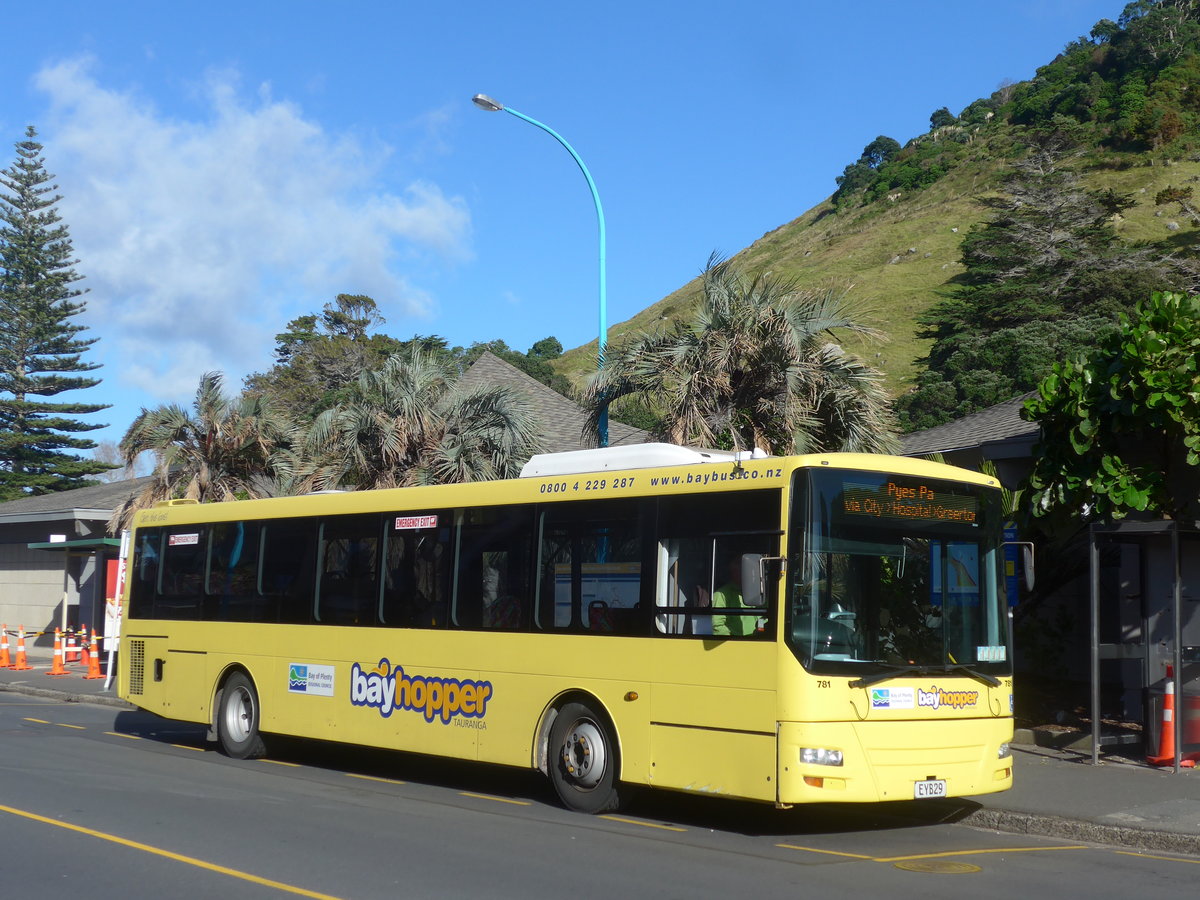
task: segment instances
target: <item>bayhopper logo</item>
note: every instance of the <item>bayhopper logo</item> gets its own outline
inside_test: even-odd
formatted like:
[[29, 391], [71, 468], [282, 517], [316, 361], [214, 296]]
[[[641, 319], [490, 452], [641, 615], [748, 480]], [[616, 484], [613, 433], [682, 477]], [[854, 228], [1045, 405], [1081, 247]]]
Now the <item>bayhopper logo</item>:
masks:
[[399, 664], [394, 666], [384, 657], [372, 670], [365, 670], [357, 663], [352, 664], [350, 692], [352, 705], [376, 708], [382, 717], [387, 718], [397, 709], [418, 712], [430, 723], [437, 719], [446, 724], [459, 717], [481, 719], [486, 715], [487, 705], [492, 696], [493, 688], [491, 682], [439, 677], [435, 675], [407, 675]]
[[917, 706], [938, 709], [945, 707], [957, 709], [976, 706], [980, 692], [960, 690], [954, 691], [947, 690], [934, 686], [928, 692], [917, 687]]

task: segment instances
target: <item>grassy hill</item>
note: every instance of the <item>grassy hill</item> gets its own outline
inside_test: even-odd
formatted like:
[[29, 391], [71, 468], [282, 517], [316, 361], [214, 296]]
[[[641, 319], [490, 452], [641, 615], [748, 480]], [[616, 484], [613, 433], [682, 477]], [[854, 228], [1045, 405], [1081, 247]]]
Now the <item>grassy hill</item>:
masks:
[[[885, 346], [850, 347], [883, 371], [894, 394], [907, 390], [929, 348], [917, 335], [917, 319], [947, 294], [962, 274], [961, 242], [980, 222], [993, 220], [982, 200], [999, 191], [1016, 163], [1036, 144], [1054, 169], [1070, 168], [1089, 192], [1111, 191], [1135, 203], [1110, 221], [1116, 239], [1153, 252], [1124, 254], [1127, 260], [1156, 259], [1153, 279], [1176, 279], [1178, 286], [1196, 283], [1177, 266], [1162, 263], [1163, 252], [1195, 257], [1200, 232], [1194, 186], [1200, 179], [1200, 7], [1192, 0], [1136, 0], [1070, 43], [1028, 81], [1005, 86], [954, 115], [944, 108], [931, 115], [931, 131], [903, 145], [885, 134], [868, 144], [857, 161], [848, 161], [832, 197], [738, 252], [733, 261], [747, 273], [794, 279], [801, 287], [848, 286], [874, 310], [874, 323], [892, 337]], [[1023, 322], [1002, 318], [1039, 316], [1041, 282], [1021, 280], [1023, 272], [1050, 279], [1067, 270], [1080, 247], [1103, 236], [1104, 252], [1095, 256], [1075, 256], [1079, 266], [1106, 265], [1119, 256], [1109, 229], [1077, 220], [1063, 219], [1062, 232], [1080, 240], [1046, 269], [1047, 247], [1058, 245], [1054, 226], [1030, 233], [1033, 242], [1010, 244], [1010, 252], [1031, 254], [1029, 267], [994, 267], [1023, 299], [997, 320], [981, 307], [943, 325], [955, 330], [952, 341], [966, 336], [982, 343]], [[610, 341], [689, 315], [700, 294], [696, 279], [611, 330]], [[1128, 305], [1136, 300], [1109, 281], [1114, 297], [1087, 295], [1091, 272], [1080, 267], [1069, 277], [1081, 292], [1074, 296], [1057, 283], [1058, 316], [1085, 316], [1107, 300]], [[574, 381], [593, 368], [594, 343], [565, 353], [555, 367]], [[971, 292], [959, 295], [986, 304], [988, 294], [977, 292], [993, 264], [975, 254]], [[938, 416], [975, 403], [941, 370], [934, 374], [935, 392], [949, 385], [957, 399]], [[1179, 203], [1156, 205], [1156, 194], [1169, 186], [1182, 191], [1190, 210], [1182, 219]], [[1053, 222], [1060, 207], [1027, 193], [1040, 223]], [[966, 382], [971, 380], [963, 365], [989, 365], [987, 355], [955, 363]], [[1081, 197], [1067, 178], [1054, 187], [1066, 199]], [[948, 351], [947, 345], [941, 343], [939, 361], [944, 366]], [[1120, 203], [1104, 202], [1103, 209], [1121, 209]], [[707, 248], [696, 247], [696, 259], [703, 259]], [[1034, 371], [1020, 372], [1026, 386]]]
[[[984, 220], [987, 212], [978, 199], [996, 191], [1007, 169], [1006, 156], [1010, 153], [1011, 133], [1006, 125], [978, 129], [956, 154], [956, 165], [933, 185], [914, 191], [897, 191], [858, 209], [836, 211], [831, 198], [773, 230], [734, 256], [736, 263], [749, 273], [766, 272], [795, 279], [800, 286], [847, 285], [870, 306], [873, 322], [891, 336], [886, 344], [855, 347], [853, 341], [846, 343], [884, 372], [894, 393], [903, 392], [916, 370], [916, 361], [925, 354], [928, 342], [916, 337], [916, 320], [960, 274], [959, 243], [970, 228]], [[1195, 252], [1200, 234], [1170, 207], [1155, 207], [1155, 194], [1169, 185], [1180, 187], [1200, 183], [1200, 158], [1170, 160], [1144, 153], [1096, 151], [1079, 163], [1085, 185], [1092, 190], [1109, 189], [1133, 196], [1137, 203], [1118, 223], [1118, 231], [1126, 241], [1160, 243], [1182, 252]], [[661, 322], [687, 316], [699, 299], [698, 277], [610, 330], [610, 342], [618, 342], [624, 334], [652, 329]], [[567, 351], [554, 366], [575, 383], [593, 368], [597, 342]], [[697, 259], [705, 257], [705, 248], [697, 248]]]

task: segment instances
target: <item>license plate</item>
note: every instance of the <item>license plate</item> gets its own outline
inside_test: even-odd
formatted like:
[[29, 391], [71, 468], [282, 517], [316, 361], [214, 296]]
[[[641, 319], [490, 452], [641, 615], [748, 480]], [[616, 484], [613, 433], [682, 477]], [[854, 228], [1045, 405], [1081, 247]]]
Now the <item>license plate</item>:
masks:
[[923, 780], [914, 783], [914, 798], [918, 799], [942, 797], [946, 796], [946, 780]]

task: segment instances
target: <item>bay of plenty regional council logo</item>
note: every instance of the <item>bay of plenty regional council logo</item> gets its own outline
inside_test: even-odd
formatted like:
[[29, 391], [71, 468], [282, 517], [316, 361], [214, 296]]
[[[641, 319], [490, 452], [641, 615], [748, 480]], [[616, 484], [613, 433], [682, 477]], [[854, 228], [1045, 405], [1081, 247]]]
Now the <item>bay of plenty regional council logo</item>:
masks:
[[335, 667], [328, 665], [290, 663], [288, 673], [288, 693], [328, 697], [334, 696], [335, 680]]
[[288, 690], [292, 692], [307, 692], [308, 677], [307, 666], [295, 664], [289, 665], [289, 681]]

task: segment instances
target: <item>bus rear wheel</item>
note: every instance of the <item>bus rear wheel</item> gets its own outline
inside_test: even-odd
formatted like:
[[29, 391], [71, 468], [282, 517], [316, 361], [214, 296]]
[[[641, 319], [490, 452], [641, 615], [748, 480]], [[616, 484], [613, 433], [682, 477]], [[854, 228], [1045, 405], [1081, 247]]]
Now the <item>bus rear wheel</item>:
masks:
[[253, 682], [242, 672], [234, 672], [227, 680], [222, 690], [217, 723], [218, 738], [223, 751], [229, 756], [236, 759], [253, 759], [263, 756], [267, 750], [259, 731], [259, 702]]
[[617, 764], [615, 739], [605, 719], [584, 703], [568, 703], [560, 710], [551, 727], [549, 746], [549, 770], [552, 783], [561, 801], [568, 809], [591, 814], [617, 810], [620, 800], [616, 776]]

